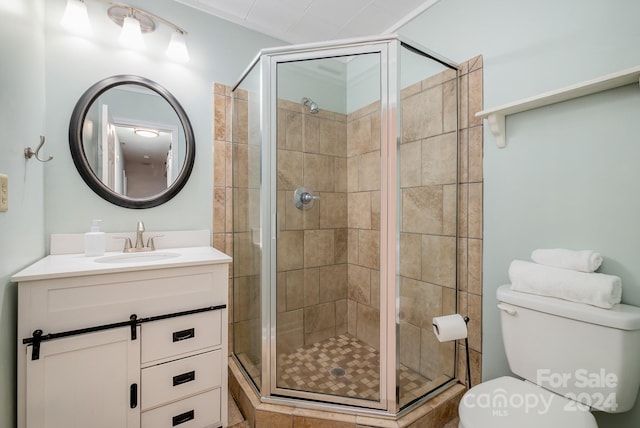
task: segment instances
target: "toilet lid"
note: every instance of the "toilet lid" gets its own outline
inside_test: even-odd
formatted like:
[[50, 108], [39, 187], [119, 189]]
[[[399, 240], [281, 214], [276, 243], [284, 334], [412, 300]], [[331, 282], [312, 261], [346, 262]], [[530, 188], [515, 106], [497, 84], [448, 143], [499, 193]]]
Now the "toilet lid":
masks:
[[522, 428], [597, 428], [597, 424], [593, 415], [573, 401], [544, 389], [532, 383], [509, 377], [501, 377], [481, 384], [469, 390], [463, 397], [459, 406], [459, 414], [461, 425], [465, 428], [511, 428], [515, 427]]

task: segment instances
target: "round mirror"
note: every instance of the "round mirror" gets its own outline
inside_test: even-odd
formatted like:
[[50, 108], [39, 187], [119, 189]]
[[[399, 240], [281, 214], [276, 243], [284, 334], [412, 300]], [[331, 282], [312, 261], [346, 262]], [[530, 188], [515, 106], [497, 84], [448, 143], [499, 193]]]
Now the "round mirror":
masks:
[[157, 206], [171, 199], [182, 189], [189, 177], [195, 160], [195, 141], [193, 131], [187, 115], [173, 95], [160, 85], [146, 78], [130, 75], [121, 75], [107, 78], [96, 83], [81, 96], [72, 113], [69, 130], [69, 139], [71, 154], [78, 171], [89, 187], [104, 199], [119, 206], [130, 208], [149, 208]]

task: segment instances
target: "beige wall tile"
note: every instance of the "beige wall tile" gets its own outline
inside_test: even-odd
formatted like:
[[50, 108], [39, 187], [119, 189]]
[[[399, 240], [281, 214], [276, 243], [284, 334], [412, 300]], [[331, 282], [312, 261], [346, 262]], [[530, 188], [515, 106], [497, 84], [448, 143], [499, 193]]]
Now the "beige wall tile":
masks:
[[286, 150], [278, 150], [277, 169], [277, 190], [294, 190], [302, 185], [303, 181], [303, 156], [302, 152]]
[[359, 238], [358, 240], [359, 230], [357, 229], [351, 228], [347, 229], [348, 241], [348, 262], [351, 264], [357, 264], [358, 262]]
[[457, 180], [457, 167], [458, 163], [457, 156], [457, 136], [455, 132], [440, 135], [424, 140], [422, 144], [422, 185], [455, 184]]
[[468, 292], [478, 295], [482, 295], [482, 255], [483, 241], [479, 239], [469, 239], [468, 242], [469, 249], [468, 254]]
[[402, 144], [400, 147], [400, 186], [403, 188], [421, 186], [422, 168], [422, 142], [419, 140], [413, 142]]
[[457, 83], [455, 79], [455, 71], [454, 73], [454, 78], [445, 82], [442, 86], [443, 94], [443, 132], [452, 132], [458, 129], [457, 104], [458, 95], [457, 90]]
[[403, 100], [408, 97], [416, 94], [422, 91], [422, 82], [417, 82], [402, 89], [400, 97], [402, 101]]
[[469, 73], [469, 122], [469, 126], [476, 126], [482, 124], [482, 119], [475, 116], [477, 112], [481, 111], [483, 108], [483, 92], [482, 85], [483, 75], [482, 68]]
[[351, 121], [347, 123], [347, 156], [349, 157], [368, 152], [368, 149], [371, 145], [371, 141], [372, 137], [371, 132], [371, 116], [364, 116], [364, 117]]
[[399, 355], [400, 363], [413, 370], [419, 373], [420, 365], [420, 328], [412, 324], [400, 320], [399, 331], [399, 342], [400, 348]]
[[371, 270], [370, 274], [371, 288], [370, 296], [371, 296], [370, 306], [376, 308], [380, 309], [380, 270]]
[[430, 186], [426, 187], [412, 188], [403, 189], [401, 198], [402, 204], [402, 232], [420, 233], [437, 234], [441, 234], [443, 230], [443, 193], [442, 186]]
[[483, 194], [482, 183], [471, 183], [469, 186], [468, 225], [468, 236], [471, 238], [482, 238], [483, 223], [482, 202]]
[[359, 159], [358, 168], [358, 191], [371, 191], [380, 190], [380, 151], [374, 151], [361, 155]]
[[[304, 306], [304, 270], [300, 269], [301, 270], [289, 271], [286, 272], [286, 310], [291, 311], [305, 307]], [[277, 288], [281, 286], [281, 284], [276, 284]]]
[[303, 128], [302, 123], [302, 114], [300, 113], [288, 111], [286, 114], [286, 148], [290, 150], [303, 151], [303, 143], [302, 132]]
[[335, 306], [333, 302], [326, 303], [304, 308], [304, 330], [306, 334], [328, 329], [335, 328]]
[[226, 116], [226, 97], [222, 95], [214, 95], [214, 140], [224, 141], [226, 136], [226, 127], [227, 123]]
[[405, 143], [441, 134], [443, 129], [442, 116], [442, 89], [439, 87], [435, 87], [405, 99], [401, 104], [402, 124], [402, 141]]
[[304, 271], [304, 306], [306, 307], [319, 304], [319, 268], [305, 268]]
[[[234, 99], [234, 115], [233, 142], [240, 144], [247, 144], [249, 140], [249, 128], [248, 103], [246, 100]], [[214, 139], [219, 140], [224, 140], [227, 132], [216, 124], [214, 127]], [[221, 116], [218, 115], [222, 112], [216, 114], [216, 118]]]
[[334, 169], [334, 158], [330, 156], [311, 154], [304, 153], [304, 186], [309, 190], [313, 192], [333, 192], [335, 188], [335, 177], [333, 173]]
[[320, 195], [321, 199], [318, 202], [320, 214], [320, 228], [347, 228], [347, 193], [340, 193], [322, 192]]
[[430, 379], [434, 379], [442, 375], [453, 376], [455, 363], [454, 356], [455, 342], [439, 342], [433, 332], [432, 328], [427, 329], [421, 329], [420, 373], [424, 376]]
[[287, 272], [286, 271], [282, 272], [278, 272], [276, 275], [276, 308], [277, 312], [285, 312], [287, 309], [287, 289], [286, 285]]
[[456, 292], [454, 289], [443, 287], [442, 290], [442, 314], [447, 315], [456, 313]]
[[348, 229], [334, 229], [335, 249], [335, 263], [340, 264], [344, 263], [348, 263]]
[[304, 344], [303, 325], [304, 317], [302, 309], [294, 311], [282, 312], [277, 314], [277, 353], [288, 353], [301, 346]]
[[468, 332], [469, 348], [481, 352], [482, 348], [482, 297], [474, 294], [468, 294], [468, 315], [470, 319], [468, 326]]
[[302, 269], [304, 266], [303, 251], [305, 239], [304, 232], [302, 231], [281, 231], [281, 233], [277, 243], [277, 261], [278, 271], [285, 271], [298, 269]]
[[469, 129], [469, 181], [474, 182], [479, 182], [483, 180], [483, 126], [477, 126]]
[[214, 204], [213, 209], [213, 233], [222, 233], [225, 231], [226, 223], [226, 191], [224, 187], [214, 187], [214, 196], [213, 200]]
[[422, 236], [418, 234], [400, 233], [400, 252], [399, 263], [400, 275], [408, 278], [421, 279], [422, 271], [422, 259], [421, 255], [422, 247]]
[[354, 336], [357, 334], [357, 307], [358, 303], [354, 300], [348, 299], [347, 302], [347, 323], [348, 333]]
[[347, 163], [347, 159], [342, 157], [334, 157], [335, 184], [334, 182], [335, 188], [334, 187], [335, 192], [347, 192], [348, 190], [347, 186], [348, 182]]
[[468, 285], [468, 238], [458, 238], [457, 261], [457, 268], [458, 276], [457, 274], [458, 289], [462, 291], [467, 291]]
[[348, 316], [347, 309], [347, 299], [342, 299], [334, 302], [335, 303], [336, 323], [336, 329], [335, 334], [337, 335], [346, 333], [347, 331]]
[[457, 184], [443, 185], [443, 228], [442, 232], [444, 235], [455, 236], [457, 229]]
[[468, 74], [462, 74], [459, 79], [459, 124], [460, 128], [469, 128], [469, 80]]
[[428, 235], [422, 235], [422, 280], [431, 283], [453, 288], [455, 287], [456, 269], [456, 237], [451, 237]]
[[373, 230], [361, 230], [359, 233], [359, 250], [358, 265], [378, 270], [380, 269], [380, 232]]
[[226, 186], [226, 143], [223, 141], [215, 141], [213, 144], [214, 147], [213, 152], [213, 182], [214, 186]]
[[469, 181], [469, 155], [468, 157], [469, 150], [468, 133], [468, 129], [467, 128], [463, 129], [460, 129], [458, 135], [458, 177], [459, 183], [465, 183]]
[[341, 264], [339, 265], [325, 266], [319, 268], [319, 302], [323, 303], [347, 298], [347, 264]]
[[381, 230], [381, 208], [380, 191], [372, 191], [371, 194], [371, 229], [376, 230]]
[[[335, 261], [335, 242], [334, 231], [330, 229], [328, 230], [304, 230], [304, 267], [315, 267], [333, 264]], [[298, 247], [298, 251], [300, 251], [300, 247]]]
[[348, 228], [365, 229], [371, 229], [372, 224], [371, 219], [371, 194], [368, 192], [361, 192], [357, 193], [348, 193]]
[[421, 328], [427, 329], [431, 328], [433, 317], [442, 316], [442, 291], [443, 287], [436, 285], [414, 280], [407, 278], [401, 278], [400, 289], [399, 318], [403, 321]]
[[361, 340], [378, 351], [380, 348], [380, 317], [379, 310], [363, 304], [358, 304], [357, 308], [358, 308], [357, 334], [357, 338]]
[[371, 301], [371, 290], [370, 269], [355, 265], [349, 263], [348, 268], [348, 296], [349, 300], [355, 301], [363, 304], [370, 305]]
[[356, 156], [347, 159], [347, 192], [357, 192], [359, 183], [358, 184], [359, 172], [358, 168], [359, 158]]
[[469, 215], [468, 211], [469, 201], [468, 202], [469, 194], [469, 184], [460, 184], [458, 190], [458, 235], [461, 237], [468, 237], [468, 219]]
[[325, 120], [320, 119], [315, 116], [307, 114], [303, 114], [303, 145], [305, 153], [320, 153], [320, 122]]

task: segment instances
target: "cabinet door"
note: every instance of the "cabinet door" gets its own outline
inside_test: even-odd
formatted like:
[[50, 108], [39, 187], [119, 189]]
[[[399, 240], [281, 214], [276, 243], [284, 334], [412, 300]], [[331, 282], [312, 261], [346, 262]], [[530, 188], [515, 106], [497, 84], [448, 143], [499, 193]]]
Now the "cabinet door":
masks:
[[138, 428], [140, 424], [139, 400], [140, 396], [140, 340], [131, 340], [131, 329], [126, 327], [42, 342], [39, 360], [31, 360], [32, 346], [27, 346], [25, 358], [27, 359], [26, 390], [27, 395], [26, 428], [113, 428], [117, 427]]

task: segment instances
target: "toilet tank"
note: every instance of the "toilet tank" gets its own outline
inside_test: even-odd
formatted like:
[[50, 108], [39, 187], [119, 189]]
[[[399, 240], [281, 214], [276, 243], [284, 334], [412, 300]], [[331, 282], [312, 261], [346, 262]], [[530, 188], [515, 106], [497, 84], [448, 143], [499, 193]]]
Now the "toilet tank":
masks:
[[497, 290], [498, 305], [501, 315], [503, 341], [510, 368], [515, 374], [552, 391], [595, 409], [612, 413], [629, 411], [634, 405], [640, 384], [640, 308], [620, 303], [610, 310], [558, 299], [513, 291], [507, 284]]

